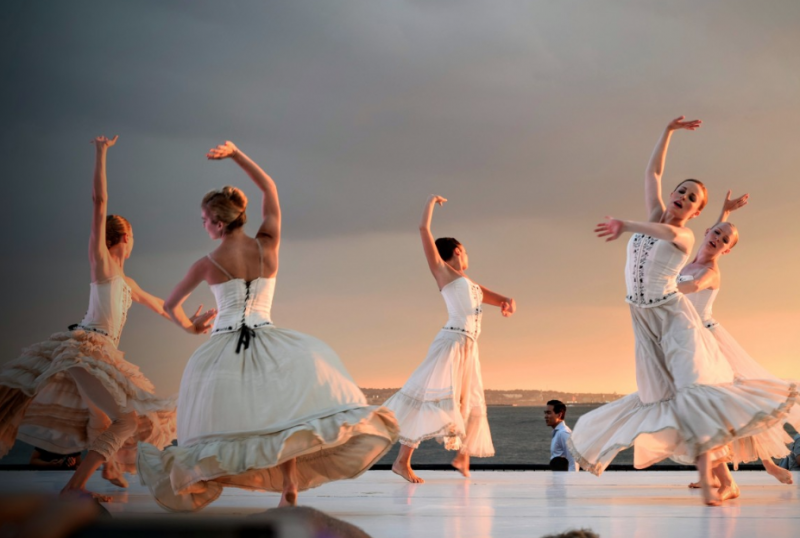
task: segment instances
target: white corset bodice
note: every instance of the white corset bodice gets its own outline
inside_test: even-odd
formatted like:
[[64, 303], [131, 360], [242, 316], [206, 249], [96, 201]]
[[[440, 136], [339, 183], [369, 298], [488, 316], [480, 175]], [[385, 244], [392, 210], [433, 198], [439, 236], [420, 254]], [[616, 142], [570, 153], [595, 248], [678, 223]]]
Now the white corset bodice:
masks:
[[122, 330], [126, 320], [128, 310], [132, 302], [130, 288], [122, 276], [116, 276], [104, 282], [94, 282], [90, 284], [90, 295], [87, 313], [79, 324], [70, 326], [70, 329], [78, 328], [99, 333], [109, 337], [113, 341], [115, 346], [118, 345]]
[[712, 328], [717, 325], [717, 322], [713, 319], [712, 308], [714, 302], [719, 291], [719, 288], [715, 289], [707, 288], [697, 292], [691, 293], [686, 295], [687, 299], [693, 304], [705, 327]]
[[215, 296], [218, 312], [211, 334], [239, 331], [243, 328], [255, 329], [273, 324], [270, 316], [275, 287], [276, 279], [260, 277], [250, 282], [240, 279], [232, 279], [222, 283], [211, 285], [210, 287]]
[[481, 329], [482, 306], [483, 294], [481, 288], [465, 277], [461, 277], [444, 286], [441, 291], [447, 307], [449, 318], [443, 330], [464, 334], [473, 339], [477, 339]]
[[662, 304], [674, 297], [678, 293], [677, 286], [677, 277], [688, 256], [668, 241], [661, 240], [642, 234], [637, 233], [632, 236], [627, 246], [627, 259], [625, 273], [627, 291], [626, 300], [629, 304], [646, 308]]

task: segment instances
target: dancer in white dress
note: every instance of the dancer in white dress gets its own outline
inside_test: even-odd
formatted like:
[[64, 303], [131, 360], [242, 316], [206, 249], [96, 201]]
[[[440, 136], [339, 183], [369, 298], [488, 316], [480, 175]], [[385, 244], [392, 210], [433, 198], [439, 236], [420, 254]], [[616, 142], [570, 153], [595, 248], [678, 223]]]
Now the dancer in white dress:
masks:
[[[713, 317], [712, 309], [721, 285], [721, 273], [718, 262], [722, 256], [730, 253], [732, 248], [740, 241], [737, 228], [727, 221], [731, 211], [747, 204], [748, 194], [731, 201], [728, 191], [720, 217], [715, 225], [708, 229], [693, 261], [684, 267], [678, 280], [678, 290], [685, 294], [700, 316], [704, 327], [714, 335], [721, 352], [730, 365], [736, 378], [765, 379], [778, 379], [751, 357]], [[768, 473], [784, 484], [793, 484], [792, 474], [774, 463], [771, 458], [780, 458], [789, 453], [786, 444], [792, 442], [780, 422], [771, 428], [752, 437], [737, 440], [730, 445], [731, 459], [735, 465], [760, 459]], [[732, 477], [725, 462], [721, 461], [713, 468], [713, 473], [719, 483], [719, 492], [722, 499], [739, 497], [739, 489]], [[800, 405], [794, 405], [785, 419], [797, 429], [800, 425]], [[689, 487], [699, 487], [699, 483], [692, 483]]]
[[649, 222], [633, 222], [610, 218], [597, 226], [596, 232], [610, 242], [626, 232], [634, 233], [629, 243], [625, 276], [636, 344], [636, 375], [638, 391], [580, 417], [567, 446], [583, 468], [599, 476], [620, 450], [634, 446], [634, 465], [638, 468], [646, 467], [666, 458], [696, 464], [700, 473], [704, 501], [710, 505], [719, 505], [721, 501], [718, 491], [711, 487], [711, 470], [717, 460], [729, 455], [728, 443], [757, 434], [776, 424], [785, 417], [797, 398], [797, 388], [793, 383], [770, 379], [734, 379], [733, 370], [722, 355], [712, 334], [704, 328], [695, 308], [677, 288], [677, 278], [693, 245], [693, 236], [685, 222], [701, 213], [707, 199], [705, 187], [697, 180], [684, 180], [671, 194], [666, 206], [661, 197], [661, 180], [668, 143], [673, 131], [679, 129], [694, 130], [700, 126], [700, 121], [686, 121], [681, 117], [670, 122], [657, 144], [646, 173], [645, 190]]
[[[0, 455], [6, 455], [17, 438], [53, 453], [66, 454], [88, 450], [88, 455], [80, 464], [62, 491], [66, 494], [82, 493], [107, 502], [110, 497], [88, 492], [84, 488], [90, 476], [103, 464], [103, 477], [122, 488], [128, 485], [121, 472], [134, 472], [136, 443], [141, 440], [160, 446], [169, 445], [175, 438], [175, 400], [156, 398], [152, 383], [117, 348], [131, 300], [139, 302], [168, 319], [163, 309], [163, 301], [141, 289], [134, 280], [124, 274], [124, 262], [130, 257], [134, 242], [132, 228], [126, 219], [117, 215], [107, 215], [106, 157], [108, 148], [116, 144], [117, 136], [110, 140], [102, 136], [95, 139], [96, 155], [93, 185], [93, 209], [89, 253], [91, 276], [89, 307], [83, 320], [66, 331], [53, 334], [48, 340], [26, 348], [21, 356], [5, 365], [0, 372]], [[214, 312], [199, 315], [200, 308], [193, 319], [193, 327], [200, 332], [208, 329]]]
[[451, 464], [465, 476], [469, 476], [469, 456], [489, 457], [495, 454], [487, 419], [477, 340], [480, 332], [483, 303], [501, 307], [502, 316], [512, 316], [516, 307], [514, 300], [491, 291], [471, 281], [465, 273], [468, 267], [468, 257], [465, 247], [454, 238], [439, 238], [435, 242], [429, 228], [434, 207], [447, 201], [440, 196], [432, 195], [425, 205], [420, 230], [424, 252], [431, 272], [445, 300], [449, 316], [448, 321], [431, 344], [427, 356], [400, 390], [383, 404], [394, 412], [400, 425], [400, 452], [392, 467], [393, 471], [413, 483], [425, 482], [411, 469], [410, 458], [422, 440], [436, 438], [448, 450], [459, 451]]
[[199, 510], [218, 497], [225, 486], [281, 492], [280, 506], [296, 504], [297, 492], [335, 480], [356, 477], [373, 465], [397, 441], [398, 426], [389, 409], [368, 406], [363, 394], [332, 349], [317, 338], [273, 325], [270, 315], [278, 264], [281, 229], [281, 213], [275, 183], [260, 167], [228, 141], [209, 152], [209, 159], [233, 159], [263, 192], [262, 223], [255, 238], [244, 234], [247, 199], [240, 190], [230, 186], [207, 194], [201, 204], [203, 225], [211, 238], [222, 242], [214, 252], [195, 263], [167, 300], [167, 309], [180, 326], [191, 326], [180, 305], [203, 280], [210, 284], [220, 311], [210, 337], [190, 358], [181, 381], [178, 412], [178, 445], [160, 452], [154, 447], [141, 444], [138, 463], [141, 478], [161, 505], [175, 511]]

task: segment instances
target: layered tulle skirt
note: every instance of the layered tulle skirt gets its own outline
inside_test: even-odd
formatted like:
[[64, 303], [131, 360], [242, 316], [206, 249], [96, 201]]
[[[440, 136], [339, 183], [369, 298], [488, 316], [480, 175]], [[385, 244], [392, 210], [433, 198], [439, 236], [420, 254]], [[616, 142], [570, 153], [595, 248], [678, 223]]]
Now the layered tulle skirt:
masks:
[[155, 397], [153, 384], [143, 375], [137, 366], [125, 360], [124, 355], [107, 336], [95, 332], [79, 330], [54, 333], [49, 339], [24, 349], [21, 356], [4, 365], [0, 373], [0, 456], [6, 455], [17, 438], [53, 453], [67, 454], [85, 450], [111, 423], [110, 419], [89, 401], [85, 401], [67, 370], [81, 368], [97, 379], [113, 398], [123, 412], [133, 411], [137, 414], [138, 428], [115, 455], [114, 460], [123, 471], [135, 472], [137, 442], [143, 441], [159, 447], [168, 446], [176, 437], [176, 405], [174, 400]]
[[700, 454], [710, 451], [713, 458], [730, 459], [732, 451], [745, 450], [747, 439], [781, 425], [792, 410], [798, 396], [797, 385], [773, 377], [752, 379], [736, 377], [733, 369], [721, 352], [714, 335], [704, 327], [696, 311], [684, 296], [678, 295], [674, 301], [652, 308], [631, 307], [636, 345], [636, 371], [638, 392], [594, 410], [579, 418], [567, 446], [582, 468], [599, 475], [620, 451], [630, 447], [634, 447], [634, 467], [644, 468], [667, 458], [691, 465]]
[[476, 457], [491, 457], [495, 453], [488, 424], [477, 342], [466, 335], [451, 331], [441, 330], [430, 346], [427, 356], [400, 390], [385, 402], [385, 406], [393, 411], [400, 425], [400, 442], [415, 449], [424, 440], [435, 438], [447, 449], [462, 451]]
[[398, 427], [392, 413], [385, 408], [368, 406], [364, 396], [332, 349], [320, 340], [292, 330], [268, 326], [255, 330], [248, 347], [236, 352], [240, 333], [222, 333], [213, 336], [190, 357], [181, 382], [178, 413], [178, 445], [159, 451], [156, 447], [140, 444], [138, 465], [142, 482], [147, 485], [159, 503], [167, 509], [179, 511], [198, 510], [217, 498], [225, 486], [280, 492], [283, 486], [283, 473], [278, 465], [296, 457], [300, 491], [331, 481], [357, 477], [380, 459], [398, 438]]

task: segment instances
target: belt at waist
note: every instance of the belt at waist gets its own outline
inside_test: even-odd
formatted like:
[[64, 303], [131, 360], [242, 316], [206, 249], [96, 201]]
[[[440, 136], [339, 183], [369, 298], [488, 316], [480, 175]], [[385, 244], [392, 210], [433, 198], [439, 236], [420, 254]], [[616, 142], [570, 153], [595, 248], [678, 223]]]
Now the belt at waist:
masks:
[[470, 331], [464, 328], [455, 326], [444, 326], [441, 330], [445, 331], [458, 333], [463, 334], [476, 341], [477, 337], [476, 331]]
[[272, 322], [267, 321], [251, 326], [253, 327], [243, 324], [238, 329], [232, 326], [215, 328], [212, 332], [212, 336], [217, 334], [239, 332], [239, 336], [237, 342], [236, 353], [239, 354], [242, 348], [248, 349], [250, 344], [251, 339], [255, 336], [255, 330], [265, 328], [270, 326], [274, 326]]

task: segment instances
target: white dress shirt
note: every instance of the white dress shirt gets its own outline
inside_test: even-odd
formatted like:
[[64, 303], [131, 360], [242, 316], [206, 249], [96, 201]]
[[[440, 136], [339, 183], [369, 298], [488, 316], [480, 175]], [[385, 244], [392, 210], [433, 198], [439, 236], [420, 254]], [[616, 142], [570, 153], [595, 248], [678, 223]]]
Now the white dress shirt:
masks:
[[568, 466], [569, 471], [579, 471], [578, 467], [567, 447], [567, 441], [571, 433], [571, 429], [562, 421], [554, 428], [551, 443], [551, 459], [558, 457], [563, 457], [568, 460], [569, 468]]

